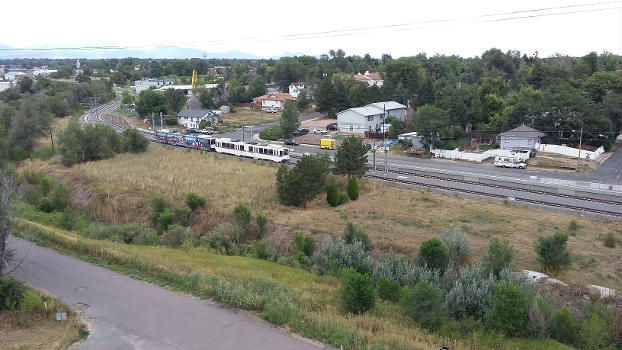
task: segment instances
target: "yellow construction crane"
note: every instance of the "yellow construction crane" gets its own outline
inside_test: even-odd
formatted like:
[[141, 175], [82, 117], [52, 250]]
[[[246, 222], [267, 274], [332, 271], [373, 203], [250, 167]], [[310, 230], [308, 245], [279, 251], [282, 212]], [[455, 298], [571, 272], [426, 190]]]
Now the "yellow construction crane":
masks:
[[196, 88], [197, 82], [197, 73], [196, 69], [194, 70], [193, 71], [192, 76], [192, 80], [191, 85], [192, 83], [192, 89]]

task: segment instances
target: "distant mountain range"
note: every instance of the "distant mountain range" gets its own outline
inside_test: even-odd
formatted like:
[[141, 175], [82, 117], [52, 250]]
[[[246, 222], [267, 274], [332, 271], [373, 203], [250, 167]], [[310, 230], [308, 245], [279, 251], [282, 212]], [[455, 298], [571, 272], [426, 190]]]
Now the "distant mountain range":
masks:
[[[44, 58], [55, 59], [80, 58], [92, 59], [105, 58], [124, 58], [128, 57], [139, 58], [152, 58], [156, 59], [171, 58], [210, 58], [221, 59], [225, 58], [234, 59], [261, 59], [278, 58], [286, 56], [301, 56], [305, 54], [301, 53], [293, 53], [287, 52], [274, 56], [260, 56], [250, 53], [238, 51], [230, 51], [214, 53], [210, 53], [199, 49], [169, 46], [170, 47], [157, 47], [149, 49], [81, 49], [66, 45], [40, 45], [16, 50], [12, 47], [6, 45], [0, 44], [0, 59], [23, 58], [33, 58], [40, 59]], [[53, 50], [47, 48], [63, 47], [63, 49]]]

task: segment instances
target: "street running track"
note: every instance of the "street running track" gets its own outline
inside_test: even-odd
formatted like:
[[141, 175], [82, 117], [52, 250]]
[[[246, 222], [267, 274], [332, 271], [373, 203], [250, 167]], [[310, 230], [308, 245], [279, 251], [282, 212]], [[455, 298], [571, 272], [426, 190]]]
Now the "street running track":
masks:
[[220, 307], [212, 302], [172, 291], [104, 268], [36, 245], [28, 241], [11, 237], [11, 248], [15, 249], [16, 260], [24, 260], [12, 276], [36, 288], [45, 290], [67, 304], [82, 312], [83, 320], [88, 323], [91, 333], [87, 340], [79, 345], [78, 349], [293, 349], [323, 349], [322, 345], [290, 334], [259, 319], [238, 310]]

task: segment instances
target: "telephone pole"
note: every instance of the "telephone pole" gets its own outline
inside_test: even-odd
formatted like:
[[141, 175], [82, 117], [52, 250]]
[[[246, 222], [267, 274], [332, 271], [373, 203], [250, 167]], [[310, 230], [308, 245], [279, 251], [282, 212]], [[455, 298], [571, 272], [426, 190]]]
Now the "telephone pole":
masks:
[[163, 114], [164, 113], [160, 112], [160, 130], [162, 130], [163, 126]]
[[580, 136], [579, 149], [577, 163], [577, 170], [575, 171], [579, 172], [580, 170], [581, 158], [582, 140], [583, 127], [582, 125], [580, 132]]
[[155, 138], [156, 129], [155, 128], [155, 119], [154, 112], [152, 112], [152, 123], [154, 135]]

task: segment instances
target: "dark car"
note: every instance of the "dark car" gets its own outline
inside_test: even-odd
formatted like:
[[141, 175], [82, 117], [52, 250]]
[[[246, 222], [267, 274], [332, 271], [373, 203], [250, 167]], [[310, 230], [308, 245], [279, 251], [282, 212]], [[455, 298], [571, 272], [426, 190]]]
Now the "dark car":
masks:
[[295, 137], [296, 136], [300, 136], [305, 135], [309, 133], [309, 129], [303, 128], [296, 130], [296, 132], [294, 132]]
[[287, 139], [289, 140], [285, 140], [284, 143], [286, 145], [298, 146], [299, 144], [300, 143], [296, 141], [291, 139]]
[[338, 130], [338, 124], [336, 123], [331, 123], [326, 126], [326, 128], [327, 130], [336, 131]]

